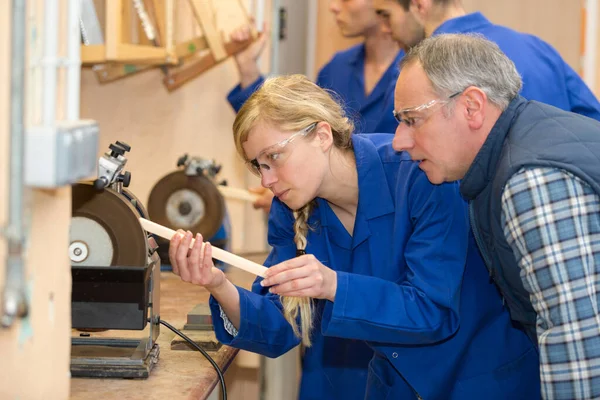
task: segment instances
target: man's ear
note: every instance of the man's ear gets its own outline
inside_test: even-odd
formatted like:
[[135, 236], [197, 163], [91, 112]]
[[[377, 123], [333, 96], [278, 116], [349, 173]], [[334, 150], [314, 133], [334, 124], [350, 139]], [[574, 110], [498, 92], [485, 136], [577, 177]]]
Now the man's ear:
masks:
[[316, 132], [315, 138], [319, 140], [319, 145], [324, 152], [328, 151], [333, 145], [333, 133], [330, 124], [326, 122], [319, 122], [315, 128]]
[[409, 9], [414, 15], [418, 17], [419, 21], [425, 20], [431, 8], [432, 4], [432, 0], [411, 0], [410, 4]]
[[487, 96], [484, 91], [477, 87], [472, 86], [466, 89], [461, 97], [460, 101], [462, 106], [461, 109], [470, 128], [474, 130], [480, 129], [485, 120], [485, 109], [488, 102]]

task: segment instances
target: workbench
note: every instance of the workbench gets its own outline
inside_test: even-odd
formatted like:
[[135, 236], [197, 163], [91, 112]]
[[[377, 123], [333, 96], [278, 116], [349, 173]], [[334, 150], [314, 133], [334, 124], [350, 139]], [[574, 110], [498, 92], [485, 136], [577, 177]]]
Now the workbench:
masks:
[[[147, 379], [117, 379], [71, 378], [71, 399], [76, 400], [100, 399], [104, 400], [161, 399], [175, 400], [179, 399], [194, 400], [204, 400], [209, 398], [214, 388], [220, 385], [216, 371], [199, 351], [171, 350], [171, 342], [175, 334], [161, 324], [158, 342], [160, 349], [159, 360]], [[200, 303], [206, 303], [210, 295], [204, 288], [181, 281], [179, 277], [171, 272], [161, 272], [160, 318], [178, 329], [182, 328], [186, 321], [187, 313]], [[220, 367], [229, 381], [229, 377], [226, 372], [239, 350], [223, 345], [218, 351], [209, 353]], [[227, 275], [232, 282], [241, 287], [250, 288], [255, 276], [230, 266]], [[122, 331], [106, 331], [91, 334], [105, 336], [124, 336]], [[266, 258], [264, 254], [247, 257], [261, 263]], [[145, 331], [127, 331], [128, 336], [133, 333], [143, 337]], [[230, 388], [228, 384], [228, 394], [231, 399]]]

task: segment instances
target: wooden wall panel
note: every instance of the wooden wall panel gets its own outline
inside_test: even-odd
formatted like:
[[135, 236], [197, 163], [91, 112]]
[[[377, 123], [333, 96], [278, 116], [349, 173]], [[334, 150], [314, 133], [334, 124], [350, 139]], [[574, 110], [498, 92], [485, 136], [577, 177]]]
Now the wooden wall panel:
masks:
[[502, 1], [488, 0], [462, 0], [467, 12], [480, 11], [492, 22], [510, 27], [519, 31], [533, 34], [543, 39], [555, 47], [566, 61], [578, 72], [580, 68], [581, 22], [581, 9], [579, 1], [567, 0], [506, 0]]
[[[542, 38], [554, 46], [574, 69], [579, 71], [580, 65], [581, 15], [580, 2], [571, 0], [507, 0], [503, 1], [491, 0], [462, 0], [467, 12], [480, 11], [493, 22], [507, 26], [520, 31], [534, 34]], [[328, 9], [328, 2], [319, 0], [318, 5], [316, 57], [315, 62], [315, 71], [322, 67], [332, 56], [336, 52], [360, 41], [344, 39], [340, 34], [334, 19]], [[324, 40], [318, 38], [329, 38]]]
[[[70, 187], [53, 190], [35, 190], [29, 192], [23, 204], [30, 213], [30, 234], [27, 238], [26, 269], [26, 281], [27, 293], [30, 300], [30, 314], [24, 319], [17, 322], [9, 329], [0, 329], [0, 374], [1, 378], [0, 399], [67, 399], [69, 395], [71, 272], [67, 252], [71, 209]], [[10, 1], [0, 2], [0, 170], [3, 176], [0, 180], [0, 227], [5, 225], [8, 190], [7, 177], [8, 156], [10, 67]], [[4, 288], [6, 252], [4, 239], [0, 239], [0, 291]], [[28, 10], [33, 8], [38, 15], [43, 12], [43, 0], [27, 1]], [[65, 14], [67, 0], [59, 0], [62, 19]], [[58, 91], [64, 89], [64, 82], [59, 78]], [[60, 41], [66, 42], [63, 31]], [[63, 111], [59, 106], [57, 112], [62, 116]], [[28, 40], [26, 44], [31, 45], [32, 40]], [[31, 118], [36, 113], [29, 113]], [[27, 39], [33, 39], [28, 34]]]

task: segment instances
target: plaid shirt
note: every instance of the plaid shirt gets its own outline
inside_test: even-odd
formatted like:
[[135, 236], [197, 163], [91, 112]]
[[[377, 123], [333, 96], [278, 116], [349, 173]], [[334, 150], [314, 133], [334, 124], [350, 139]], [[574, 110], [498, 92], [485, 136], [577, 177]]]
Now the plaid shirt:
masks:
[[537, 331], [540, 355], [540, 366], [542, 394], [545, 399], [585, 399], [600, 398], [600, 197], [585, 182], [565, 171], [549, 168], [521, 169], [508, 181], [502, 195], [502, 224], [506, 238], [514, 253], [521, 271], [521, 277], [537, 315]]

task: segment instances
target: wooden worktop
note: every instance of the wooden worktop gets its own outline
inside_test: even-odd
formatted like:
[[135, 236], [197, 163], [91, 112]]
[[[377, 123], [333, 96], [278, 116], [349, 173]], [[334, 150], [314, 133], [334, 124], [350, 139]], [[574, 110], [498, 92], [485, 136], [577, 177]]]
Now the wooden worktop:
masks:
[[[71, 399], [77, 400], [100, 399], [104, 400], [161, 399], [177, 400], [175, 399], [203, 400], [207, 398], [219, 382], [216, 372], [208, 361], [197, 351], [171, 350], [171, 341], [175, 334], [165, 327], [161, 326], [160, 335], [157, 341], [160, 347], [159, 360], [147, 379], [117, 379], [71, 378]], [[161, 272], [160, 317], [180, 330], [186, 321], [187, 314], [196, 305], [208, 301], [208, 292], [200, 287], [182, 282], [179, 277], [170, 272]], [[218, 351], [209, 353], [224, 372], [228, 368], [239, 350], [223, 345]], [[227, 274], [232, 283], [249, 288], [255, 277], [248, 273], [231, 267]], [[263, 261], [265, 256], [258, 256], [258, 263]], [[140, 336], [144, 335], [140, 330]]]

